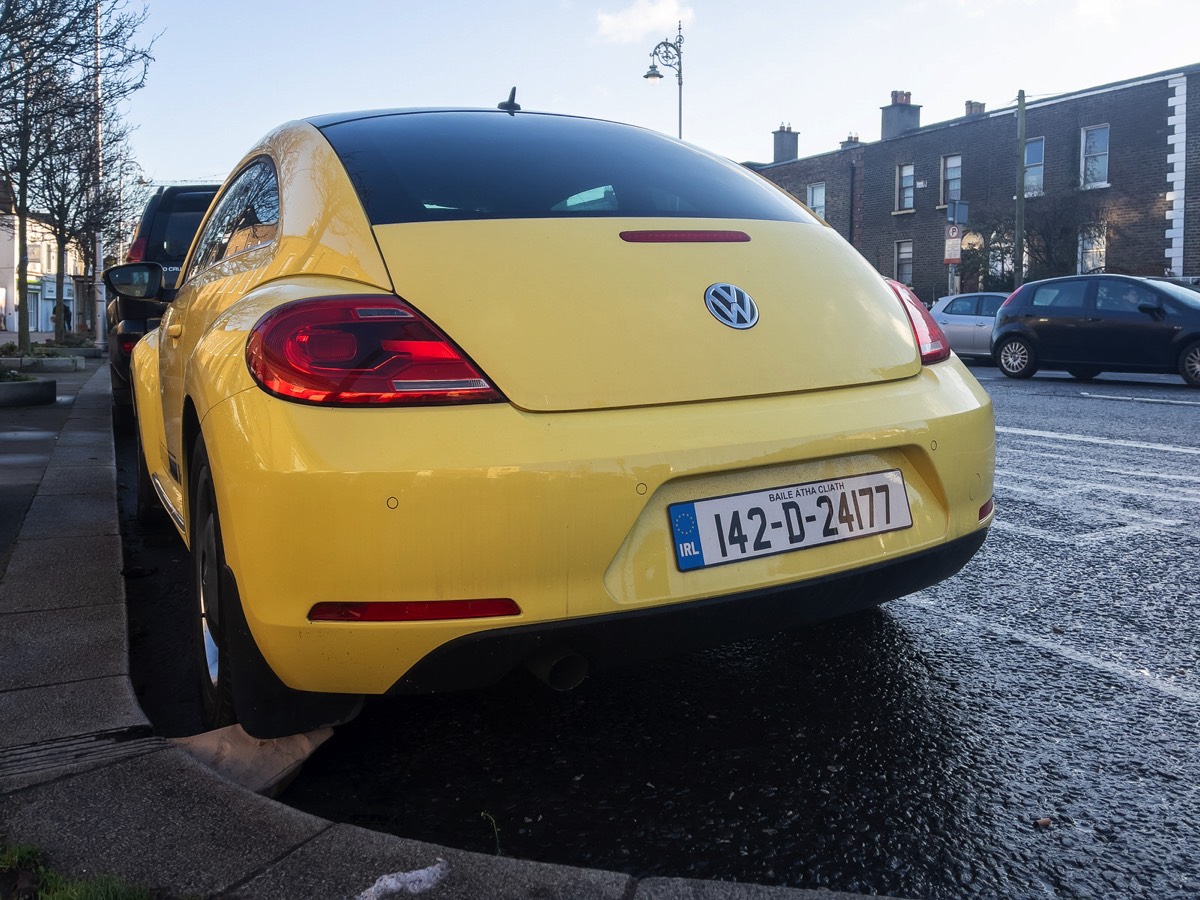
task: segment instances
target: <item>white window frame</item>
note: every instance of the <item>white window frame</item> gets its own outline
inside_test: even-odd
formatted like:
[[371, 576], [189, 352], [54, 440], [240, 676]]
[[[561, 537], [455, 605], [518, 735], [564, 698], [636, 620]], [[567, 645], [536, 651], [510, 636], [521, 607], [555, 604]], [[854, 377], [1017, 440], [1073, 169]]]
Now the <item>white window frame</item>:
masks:
[[1106, 264], [1106, 224], [1102, 222], [1081, 226], [1078, 241], [1077, 273], [1082, 274], [1103, 269]]
[[[894, 266], [893, 270], [895, 280], [908, 285], [912, 285], [913, 249], [913, 241], [909, 239], [895, 242]], [[907, 263], [907, 277], [902, 269]]]
[[[1108, 123], [1081, 127], [1080, 138], [1080, 184], [1082, 189], [1092, 189], [1109, 187], [1109, 157], [1111, 149], [1111, 133]], [[1104, 159], [1104, 176], [1102, 180], [1091, 182], [1087, 181], [1087, 165], [1089, 158], [1100, 158]], [[1101, 131], [1105, 132], [1105, 150], [1101, 153], [1087, 154], [1087, 141], [1089, 133]]]
[[[915, 209], [915, 164], [899, 164], [896, 169], [896, 211], [906, 211]], [[906, 188], [904, 183], [906, 176], [909, 182]], [[909, 200], [906, 206], [905, 199]]]
[[[962, 200], [962, 153], [943, 156], [941, 162], [942, 173], [941, 182], [941, 205], [946, 206], [949, 200]], [[957, 186], [953, 196], [949, 188], [950, 178], [949, 173], [952, 168], [956, 168], [958, 173], [953, 179]], [[954, 165], [950, 165], [953, 160], [958, 162]]]
[[[1026, 139], [1024, 158], [1024, 173], [1023, 180], [1025, 197], [1040, 196], [1044, 195], [1045, 147], [1045, 140], [1044, 136]], [[1031, 146], [1037, 144], [1041, 144], [1041, 162], [1033, 165], [1029, 164], [1029, 150]], [[1036, 169], [1038, 173], [1036, 188], [1030, 186], [1029, 173]]]
[[[825, 217], [825, 192], [826, 186], [824, 181], [808, 184], [806, 188], [806, 202], [810, 209], [824, 220]], [[819, 203], [815, 201], [819, 192]]]

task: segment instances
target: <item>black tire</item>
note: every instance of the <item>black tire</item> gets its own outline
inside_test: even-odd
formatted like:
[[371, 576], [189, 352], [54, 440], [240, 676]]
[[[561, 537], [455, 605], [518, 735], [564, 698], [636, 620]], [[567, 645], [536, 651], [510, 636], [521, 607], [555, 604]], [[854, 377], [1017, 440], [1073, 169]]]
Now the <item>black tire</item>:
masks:
[[1179, 360], [1179, 372], [1190, 387], [1200, 388], [1200, 341], [1195, 341], [1184, 348]]
[[1095, 367], [1088, 367], [1072, 367], [1067, 370], [1070, 375], [1077, 380], [1084, 381], [1090, 381], [1100, 374], [1101, 370]]
[[131, 434], [134, 429], [134, 418], [133, 407], [128, 404], [123, 404], [114, 402], [112, 405], [112, 425], [115, 434], [121, 436]]
[[136, 498], [135, 518], [140, 523], [146, 525], [161, 525], [166, 523], [166, 513], [158, 497], [149, 474], [142, 447], [140, 434], [135, 434], [134, 439], [137, 471], [135, 492]]
[[1032, 347], [1025, 339], [1018, 337], [1009, 337], [1002, 340], [995, 348], [994, 357], [997, 365], [1005, 376], [1018, 379], [1030, 378], [1037, 370], [1037, 359]]
[[204, 728], [210, 730], [235, 724], [232, 675], [227, 644], [222, 631], [225, 561], [211, 468], [204, 443], [201, 437], [196, 444], [189, 468], [190, 548], [190, 566], [193, 625], [192, 629], [193, 653]]

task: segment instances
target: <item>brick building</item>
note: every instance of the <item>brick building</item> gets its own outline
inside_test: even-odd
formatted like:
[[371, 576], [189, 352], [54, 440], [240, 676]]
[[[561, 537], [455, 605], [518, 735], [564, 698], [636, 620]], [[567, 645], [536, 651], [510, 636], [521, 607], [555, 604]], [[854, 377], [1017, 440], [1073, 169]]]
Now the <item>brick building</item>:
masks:
[[[920, 125], [920, 108], [906, 91], [894, 91], [882, 112], [880, 141], [865, 144], [852, 135], [832, 152], [796, 160], [798, 135], [782, 125], [775, 135], [775, 162], [749, 165], [812, 206], [882, 273], [909, 283], [926, 302], [959, 288], [998, 287], [1012, 275], [1013, 227], [1019, 172], [1024, 165], [1025, 279], [1094, 270], [1150, 275], [1200, 276], [1200, 66], [1196, 65], [1025, 103], [1024, 152], [1018, 139], [1018, 105], [992, 112], [968, 100], [961, 118], [925, 126]], [[948, 206], [957, 199], [970, 204], [963, 247], [974, 251], [975, 266], [963, 265], [953, 281], [944, 259]]]

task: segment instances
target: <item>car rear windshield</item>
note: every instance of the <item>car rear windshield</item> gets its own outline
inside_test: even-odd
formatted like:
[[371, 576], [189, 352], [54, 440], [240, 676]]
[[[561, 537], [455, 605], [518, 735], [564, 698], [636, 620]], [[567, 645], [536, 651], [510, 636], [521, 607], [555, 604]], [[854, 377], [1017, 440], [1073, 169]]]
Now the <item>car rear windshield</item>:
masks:
[[168, 266], [181, 264], [189, 248], [202, 219], [216, 191], [187, 191], [164, 196], [157, 211], [148, 236], [145, 259]]
[[790, 197], [745, 168], [647, 130], [609, 122], [540, 114], [479, 111], [390, 113], [323, 126], [322, 130], [347, 170], [371, 221], [376, 225], [424, 221], [511, 218], [664, 217], [765, 219], [816, 223], [816, 219]]

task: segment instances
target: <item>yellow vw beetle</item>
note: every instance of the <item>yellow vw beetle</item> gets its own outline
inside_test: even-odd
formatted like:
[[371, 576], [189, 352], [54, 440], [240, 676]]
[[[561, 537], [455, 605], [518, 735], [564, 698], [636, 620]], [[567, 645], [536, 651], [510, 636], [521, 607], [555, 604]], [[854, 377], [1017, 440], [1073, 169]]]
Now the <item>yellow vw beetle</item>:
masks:
[[517, 111], [505, 110], [394, 110], [322, 116], [279, 126], [242, 160], [216, 196], [171, 292], [152, 263], [114, 266], [105, 277], [124, 302], [163, 302], [160, 324], [135, 347], [131, 369], [141, 454], [139, 511], [161, 502], [190, 549], [201, 692], [208, 726], [239, 722], [263, 738], [349, 720], [367, 695], [472, 689], [524, 666], [560, 690], [576, 685], [591, 669], [778, 631], [878, 605], [954, 575], [980, 547], [992, 519], [994, 432], [991, 403], [918, 300], [885, 282], [844, 240], [791, 197], [743, 167], [650, 131], [605, 121]]

